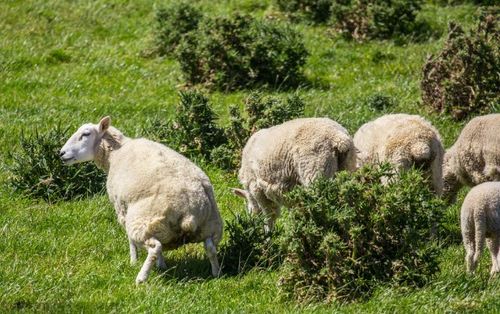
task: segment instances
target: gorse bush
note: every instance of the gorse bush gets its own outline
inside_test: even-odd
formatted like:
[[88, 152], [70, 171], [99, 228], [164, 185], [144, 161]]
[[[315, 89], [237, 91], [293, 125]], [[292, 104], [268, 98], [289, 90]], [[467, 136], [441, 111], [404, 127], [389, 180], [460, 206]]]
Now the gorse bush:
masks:
[[386, 110], [395, 106], [397, 103], [396, 99], [390, 96], [379, 93], [375, 93], [377, 94], [370, 95], [366, 100], [367, 105], [372, 108], [376, 110], [381, 111]]
[[248, 16], [237, 15], [231, 18], [221, 17], [203, 19], [196, 30], [190, 32], [183, 37], [176, 50], [176, 55], [187, 81], [191, 84], [202, 84], [213, 89], [230, 90], [260, 85], [267, 85], [273, 87], [282, 87], [295, 85], [302, 80], [301, 68], [305, 63], [308, 54], [303, 43], [302, 38], [295, 30], [267, 21], [260, 21]]
[[331, 10], [334, 27], [346, 37], [358, 40], [371, 39], [386, 39], [410, 35], [416, 38], [428, 36], [428, 26], [423, 22], [417, 21], [417, 15], [421, 9], [422, 0], [338, 0], [333, 3]]
[[222, 269], [223, 273], [232, 275], [244, 273], [255, 268], [263, 268], [268, 269], [275, 268], [280, 265], [282, 256], [278, 240], [281, 231], [278, 227], [266, 234], [264, 231], [265, 220], [263, 215], [253, 215], [246, 212], [234, 215], [232, 220], [226, 221], [224, 225], [227, 241], [222, 244], [219, 253], [220, 258], [222, 261]]
[[286, 12], [291, 15], [292, 18], [297, 18], [304, 17], [316, 23], [322, 23], [326, 22], [330, 19], [331, 13], [331, 8], [334, 0], [277, 0], [277, 5], [281, 11]]
[[[281, 292], [300, 301], [329, 301], [336, 300], [345, 301], [368, 296], [379, 283], [420, 286], [426, 283], [438, 269], [438, 256], [439, 250], [432, 238], [433, 233], [440, 222], [443, 209], [443, 202], [435, 197], [420, 173], [415, 170], [396, 174], [388, 164], [379, 166], [364, 167], [353, 173], [341, 172], [333, 179], [320, 179], [307, 188], [297, 188], [288, 195], [288, 204], [294, 204], [284, 222], [282, 243], [286, 246], [281, 283]], [[383, 177], [390, 178], [385, 186], [380, 183]]]
[[46, 133], [40, 133], [36, 130], [29, 134], [22, 134], [19, 140], [19, 147], [10, 153], [7, 168], [9, 174], [7, 184], [15, 191], [36, 198], [43, 199], [50, 202], [78, 198], [103, 192], [105, 187], [105, 173], [92, 163], [84, 163], [76, 165], [65, 166], [59, 158], [59, 151], [69, 136], [67, 130], [57, 127]]
[[462, 119], [473, 113], [478, 114], [487, 113], [500, 103], [500, 95], [499, 91], [500, 81], [500, 31], [497, 12], [493, 14], [483, 14], [477, 27], [468, 36], [458, 24], [450, 23], [449, 33], [443, 49], [437, 56], [430, 56], [423, 67], [423, 77], [421, 82], [422, 96], [423, 103], [437, 111], [449, 113], [457, 120]]
[[196, 91], [179, 92], [180, 101], [176, 107], [175, 114], [172, 119], [165, 121], [158, 119], [151, 121], [149, 126], [144, 129], [145, 136], [149, 138], [166, 144], [173, 149], [191, 158], [203, 158], [209, 160], [211, 150], [225, 143], [226, 141], [223, 129], [219, 128], [216, 122], [217, 116], [213, 110], [207, 97], [201, 93]]
[[253, 93], [245, 100], [243, 113], [234, 105], [229, 108], [230, 123], [226, 128], [218, 126], [217, 117], [207, 97], [201, 93], [196, 91], [180, 92], [180, 100], [173, 118], [167, 120], [157, 118], [149, 121], [148, 125], [141, 130], [145, 137], [163, 143], [190, 158], [201, 159], [211, 163], [220, 168], [227, 170], [234, 170], [240, 165], [241, 151], [251, 135], [259, 129], [282, 123], [288, 120], [302, 116], [305, 106], [298, 96], [290, 96], [283, 98], [263, 95], [259, 93]]
[[156, 34], [155, 38], [156, 42], [156, 49], [159, 55], [164, 55], [172, 54], [184, 35], [197, 28], [198, 24], [202, 17], [201, 11], [185, 1], [180, 3], [173, 3], [168, 7], [160, 9], [156, 12]]

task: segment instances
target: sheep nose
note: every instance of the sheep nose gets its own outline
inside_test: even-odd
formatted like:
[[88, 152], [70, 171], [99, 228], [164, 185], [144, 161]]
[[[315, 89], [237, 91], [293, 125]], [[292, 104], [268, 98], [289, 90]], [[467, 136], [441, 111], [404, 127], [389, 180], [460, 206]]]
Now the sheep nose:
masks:
[[65, 155], [65, 151], [63, 151], [61, 150], [59, 154], [60, 157], [63, 157]]

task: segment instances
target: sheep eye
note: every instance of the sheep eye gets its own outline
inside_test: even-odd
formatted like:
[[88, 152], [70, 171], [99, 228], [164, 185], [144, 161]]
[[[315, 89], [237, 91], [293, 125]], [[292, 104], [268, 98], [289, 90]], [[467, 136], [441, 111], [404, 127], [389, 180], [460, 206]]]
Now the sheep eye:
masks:
[[80, 138], [80, 140], [84, 138], [85, 137], [89, 136], [90, 134], [90, 132], [86, 132], [82, 134]]

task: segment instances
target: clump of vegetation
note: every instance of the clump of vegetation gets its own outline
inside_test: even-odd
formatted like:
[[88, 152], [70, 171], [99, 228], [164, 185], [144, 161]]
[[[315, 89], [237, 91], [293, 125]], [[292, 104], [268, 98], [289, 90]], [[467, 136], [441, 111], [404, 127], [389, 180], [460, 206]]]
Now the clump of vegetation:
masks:
[[430, 34], [430, 27], [427, 23], [417, 20], [417, 15], [420, 11], [424, 0], [307, 0], [277, 0], [277, 4], [281, 11], [287, 12], [292, 17], [304, 17], [316, 23], [322, 23], [331, 22], [336, 30], [348, 38], [357, 40], [374, 39], [386, 39], [393, 38], [398, 39], [409, 37], [418, 40], [427, 38]]
[[357, 40], [372, 39], [383, 39], [396, 38], [410, 35], [417, 39], [428, 35], [427, 28], [429, 27], [423, 22], [417, 21], [417, 15], [421, 9], [422, 0], [349, 0], [343, 1], [336, 0], [332, 6], [332, 19], [336, 29], [346, 37]]
[[435, 0], [437, 1], [432, 1], [438, 4], [445, 5], [457, 5], [466, 3], [470, 3], [478, 5], [482, 5], [486, 6], [498, 4], [496, 0]]
[[185, 1], [180, 3], [173, 3], [168, 7], [160, 9], [156, 12], [156, 34], [155, 38], [156, 42], [156, 50], [159, 55], [168, 55], [172, 54], [184, 35], [198, 27], [198, 24], [202, 17], [201, 11]]
[[[392, 168], [387, 165], [364, 167], [354, 173], [341, 172], [333, 179], [320, 179], [308, 188], [297, 188], [289, 194], [288, 203], [293, 204], [284, 222], [282, 242], [285, 246], [285, 257], [280, 288], [285, 294], [302, 302], [323, 300], [328, 302], [334, 300], [347, 301], [368, 296], [379, 283], [399, 285], [421, 286], [429, 281], [434, 273], [438, 272], [438, 259], [439, 248], [432, 239], [440, 223], [443, 210], [443, 202], [434, 196], [421, 174], [416, 169], [396, 175]], [[380, 184], [383, 177], [389, 178], [387, 185]]]
[[372, 108], [378, 111], [383, 111], [388, 109], [394, 107], [397, 103], [396, 99], [390, 96], [385, 95], [383, 94], [377, 93], [368, 97], [366, 101], [367, 105]]
[[224, 225], [227, 239], [221, 246], [219, 253], [222, 263], [222, 269], [223, 273], [232, 275], [245, 273], [254, 268], [261, 268], [270, 269], [275, 268], [281, 264], [282, 256], [278, 240], [281, 231], [278, 227], [266, 234], [264, 231], [265, 220], [264, 215], [252, 215], [245, 212], [243, 213], [234, 215], [232, 220], [226, 221]]
[[301, 99], [296, 95], [287, 97], [286, 99], [270, 96], [265, 96], [259, 93], [253, 93], [245, 100], [244, 107], [244, 117], [240, 112], [237, 107], [233, 106], [230, 109], [230, 124], [225, 130], [227, 143], [212, 152], [212, 162], [217, 166], [223, 169], [230, 170], [239, 168], [242, 149], [251, 135], [261, 129], [276, 125], [303, 115], [305, 105]]
[[499, 88], [500, 84], [500, 31], [498, 19], [498, 14], [482, 15], [476, 30], [471, 31], [468, 36], [458, 24], [450, 23], [449, 34], [442, 51], [436, 56], [430, 56], [423, 67], [423, 77], [421, 82], [422, 96], [423, 103], [437, 111], [449, 113], [457, 120], [463, 119], [473, 113], [487, 113], [500, 102]]
[[304, 17], [316, 23], [323, 23], [327, 22], [330, 18], [331, 14], [331, 10], [334, 0], [277, 0], [277, 4], [280, 10], [287, 13], [291, 15], [292, 18], [299, 18]]
[[260, 129], [272, 126], [302, 116], [305, 106], [298, 96], [289, 96], [285, 98], [270, 96], [265, 96], [259, 93], [253, 93], [245, 100], [243, 113], [234, 105], [229, 108], [230, 124], [224, 128], [217, 125], [217, 117], [207, 97], [201, 93], [196, 91], [180, 92], [180, 101], [176, 108], [175, 116], [168, 120], [158, 119], [151, 120], [148, 126], [143, 129], [143, 134], [148, 138], [163, 143], [190, 158], [201, 159], [211, 163], [220, 168], [227, 170], [234, 170], [238, 168], [241, 158], [241, 152], [249, 137]]
[[46, 133], [40, 133], [36, 130], [29, 134], [21, 134], [19, 141], [19, 147], [10, 153], [8, 157], [10, 161], [7, 165], [8, 177], [7, 184], [15, 191], [36, 198], [43, 199], [50, 202], [79, 198], [103, 192], [105, 185], [105, 173], [92, 163], [85, 163], [69, 166], [65, 166], [59, 158], [59, 152], [68, 137], [67, 129], [57, 127]]
[[210, 154], [213, 149], [227, 142], [223, 129], [219, 128], [216, 123], [217, 117], [207, 97], [201, 93], [196, 91], [179, 92], [180, 101], [176, 107], [176, 112], [172, 119], [166, 121], [159, 119], [154, 120], [144, 130], [145, 135], [150, 138], [166, 144], [173, 149], [191, 158], [201, 158], [209, 160]]
[[308, 54], [299, 33], [289, 28], [267, 21], [260, 21], [248, 16], [237, 15], [230, 18], [225, 17], [205, 18], [199, 24], [197, 30], [190, 32], [183, 37], [176, 50], [176, 55], [188, 83], [193, 84], [203, 84], [211, 89], [231, 90], [259, 85], [265, 85], [275, 87], [295, 86], [303, 79], [301, 69], [305, 62]]

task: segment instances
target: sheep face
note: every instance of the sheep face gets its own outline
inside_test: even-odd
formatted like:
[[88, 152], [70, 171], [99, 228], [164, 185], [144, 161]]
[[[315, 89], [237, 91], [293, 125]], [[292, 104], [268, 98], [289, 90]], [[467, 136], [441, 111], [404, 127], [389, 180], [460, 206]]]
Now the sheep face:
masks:
[[253, 214], [257, 214], [261, 212], [260, 206], [258, 204], [256, 200], [252, 197], [248, 191], [241, 189], [234, 188], [233, 190], [232, 188], [233, 193], [238, 196], [245, 199], [248, 213]]
[[110, 122], [109, 117], [105, 117], [97, 124], [84, 124], [71, 136], [60, 151], [60, 157], [63, 162], [68, 165], [93, 160], [95, 155], [95, 151], [102, 136], [109, 126]]

